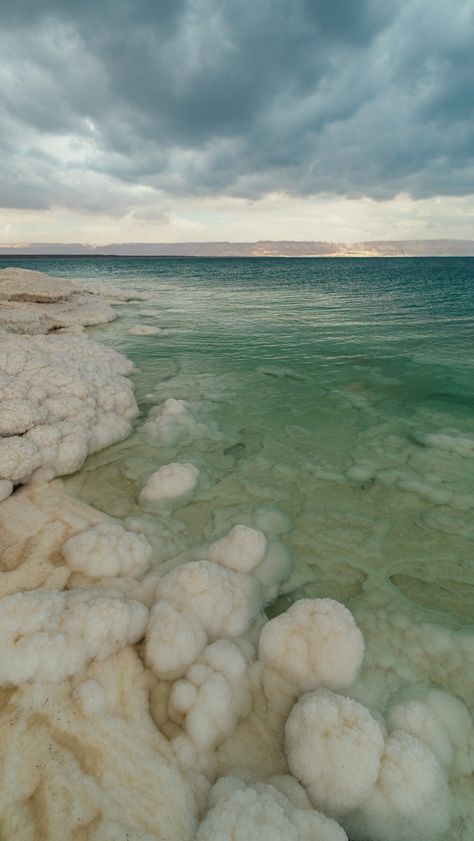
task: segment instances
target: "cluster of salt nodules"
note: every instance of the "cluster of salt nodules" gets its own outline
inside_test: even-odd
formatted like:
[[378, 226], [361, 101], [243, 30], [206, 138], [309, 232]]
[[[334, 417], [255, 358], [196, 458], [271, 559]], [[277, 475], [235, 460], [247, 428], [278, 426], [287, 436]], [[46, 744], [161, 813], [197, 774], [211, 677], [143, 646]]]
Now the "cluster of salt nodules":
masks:
[[[393, 698], [385, 720], [347, 695], [364, 659], [364, 640], [348, 608], [330, 599], [302, 599], [268, 622], [262, 612], [264, 593], [260, 577], [268, 582], [273, 548], [261, 530], [240, 524], [205, 548], [206, 559], [186, 562], [155, 580], [151, 610], [127, 586], [119, 593], [117, 583], [147, 578], [152, 548], [143, 535], [127, 531], [118, 523], [100, 519], [63, 540], [60, 553], [71, 574], [65, 591], [41, 589], [0, 598], [0, 633], [5, 651], [0, 668], [0, 686], [21, 688], [13, 709], [24, 725], [7, 731], [13, 753], [32, 755], [24, 731], [35, 740], [35, 756], [46, 765], [55, 793], [54, 809], [46, 793], [48, 830], [68, 839], [83, 820], [92, 822], [84, 837], [96, 841], [136, 833], [137, 838], [171, 837], [177, 841], [227, 841], [241, 837], [303, 841], [366, 841], [432, 841], [443, 838], [452, 818], [448, 776], [473, 773], [463, 744], [473, 725], [465, 706], [447, 692], [424, 687], [403, 691]], [[9, 841], [22, 821], [33, 824], [28, 840], [39, 829], [27, 809], [10, 804], [6, 823], [0, 825]], [[88, 759], [76, 764], [83, 745], [89, 756], [97, 755], [109, 781], [105, 789]], [[119, 753], [130, 763], [138, 809], [128, 807], [130, 776], [120, 771]], [[32, 790], [40, 783], [36, 766], [18, 766]], [[74, 810], [66, 806], [62, 785], [78, 799]], [[275, 564], [273, 584], [283, 576], [282, 566]], [[54, 756], [61, 755], [57, 775]]]
[[88, 455], [126, 437], [131, 430], [131, 422], [138, 413], [132, 385], [126, 377], [133, 369], [132, 363], [121, 354], [85, 339], [71, 336], [0, 336], [0, 480], [4, 483], [2, 497], [8, 496], [15, 484], [29, 480], [35, 473], [47, 478], [73, 473], [81, 467]]

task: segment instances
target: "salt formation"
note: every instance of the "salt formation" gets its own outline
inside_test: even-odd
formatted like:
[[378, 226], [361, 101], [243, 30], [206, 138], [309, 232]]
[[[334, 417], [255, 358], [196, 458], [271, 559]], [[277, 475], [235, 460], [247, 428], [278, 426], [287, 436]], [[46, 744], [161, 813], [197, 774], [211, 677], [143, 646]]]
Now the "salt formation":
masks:
[[161, 328], [156, 326], [140, 325], [136, 325], [129, 329], [129, 335], [156, 335], [161, 332]]
[[[239, 522], [240, 486], [234, 507], [215, 517], [213, 541], [204, 536], [194, 555], [192, 546], [165, 554], [163, 568], [156, 564], [156, 549], [141, 532], [140, 516], [150, 525], [150, 539], [174, 520], [173, 510], [193, 522], [201, 516], [200, 499], [188, 506], [200, 474], [192, 460], [163, 465], [146, 481], [137, 502], [151, 511], [134, 513], [124, 525], [67, 496], [58, 476], [78, 469], [88, 455], [127, 435], [137, 410], [127, 375], [133, 367], [126, 359], [81, 337], [4, 335], [0, 337], [0, 550], [0, 770], [0, 836], [7, 841], [122, 841], [233, 841], [241, 838], [268, 841], [368, 841], [471, 841], [469, 819], [455, 813], [451, 829], [451, 788], [460, 792], [474, 769], [474, 729], [468, 709], [452, 694], [429, 686], [412, 686], [414, 670], [392, 653], [411, 636], [419, 662], [449, 656], [453, 671], [465, 669], [473, 644], [462, 631], [450, 635], [390, 614], [380, 601], [354, 614], [334, 599], [303, 598], [269, 621], [263, 613], [266, 599], [275, 597], [292, 568], [291, 552], [283, 541], [294, 524], [276, 504], [262, 505]], [[39, 307], [78, 307], [82, 291], [62, 282], [47, 281], [41, 294], [36, 278], [22, 276], [18, 287], [3, 278], [6, 309], [15, 331], [48, 332], [54, 319]], [[161, 447], [193, 442], [203, 432], [187, 401], [169, 397], [151, 412], [141, 434]], [[388, 481], [383, 469], [360, 457], [336, 477], [354, 492], [356, 482]], [[443, 450], [465, 460], [471, 457], [468, 442], [424, 440], [422, 451]], [[361, 619], [370, 630], [363, 683], [358, 677], [364, 654]], [[383, 630], [391, 636], [378, 659], [372, 642]], [[420, 479], [414, 467], [411, 474], [390, 476], [390, 483]], [[352, 542], [351, 549], [360, 560], [365, 547]]]
[[128, 644], [132, 644], [142, 637], [148, 618], [148, 612], [142, 604], [125, 599], [119, 594], [77, 590], [62, 592], [42, 590], [33, 591], [8, 596], [0, 600], [0, 638], [2, 642], [2, 660], [0, 666], [0, 686], [20, 685], [31, 679], [38, 681], [60, 681], [82, 670], [93, 659], [104, 660]]
[[82, 573], [91, 578], [101, 578], [109, 576], [115, 576], [140, 575], [148, 569], [152, 548], [147, 539], [142, 535], [129, 532], [118, 524], [103, 522], [92, 528], [79, 533], [70, 538], [63, 544], [62, 551], [64, 557], [71, 570]]
[[131, 384], [125, 377], [133, 368], [132, 364], [117, 352], [80, 338], [61, 336], [42, 337], [0, 336], [0, 478], [14, 483], [26, 482], [41, 467], [43, 477], [50, 478], [79, 470], [88, 455], [125, 437], [131, 431], [131, 422], [138, 412]]
[[139, 495], [139, 503], [152, 508], [167, 508], [188, 500], [197, 485], [200, 470], [190, 463], [172, 463], [163, 466], [148, 478]]
[[296, 602], [287, 612], [272, 620], [262, 630], [259, 645], [259, 656], [261, 660], [276, 669], [302, 692], [322, 686], [334, 689], [341, 689], [351, 685], [355, 680], [363, 658], [364, 642], [351, 614], [344, 606], [330, 599], [305, 599]]
[[267, 783], [245, 784], [241, 779], [230, 777], [222, 777], [212, 789], [209, 796], [209, 808], [196, 837], [196, 841], [223, 841], [223, 839], [251, 839], [255, 841], [316, 841], [347, 841], [347, 837], [343, 829], [334, 822], [312, 808], [303, 790], [290, 778], [270, 779]]
[[189, 402], [181, 399], [167, 398], [161, 405], [153, 407], [150, 411], [147, 419], [140, 429], [147, 443], [160, 446], [173, 447], [178, 443], [183, 444], [199, 439], [210, 439], [217, 440], [222, 437], [215, 422], [209, 419], [200, 420], [196, 417]]
[[64, 279], [52, 278], [41, 272], [15, 268], [7, 268], [0, 271], [0, 327], [5, 331], [13, 333], [44, 334], [54, 330], [62, 330], [74, 332], [80, 327], [108, 323], [118, 316], [109, 304], [96, 295], [92, 296], [83, 286]]

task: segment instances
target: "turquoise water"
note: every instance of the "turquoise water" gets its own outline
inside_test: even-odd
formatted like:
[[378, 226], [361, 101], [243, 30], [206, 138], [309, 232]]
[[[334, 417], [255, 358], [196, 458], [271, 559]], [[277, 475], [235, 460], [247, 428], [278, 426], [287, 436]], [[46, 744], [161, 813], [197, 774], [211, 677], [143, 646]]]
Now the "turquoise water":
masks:
[[[90, 336], [127, 354], [136, 364], [134, 379], [141, 412], [132, 437], [88, 459], [81, 472], [65, 480], [69, 491], [149, 537], [154, 547], [154, 564], [163, 571], [199, 555], [201, 545], [241, 521], [263, 528], [279, 551], [291, 555], [294, 571], [270, 597], [265, 609], [270, 618], [304, 595], [338, 598], [352, 610], [367, 642], [362, 673], [350, 694], [385, 714], [397, 692], [416, 683], [447, 689], [474, 710], [474, 308], [473, 259], [238, 259], [42, 258], [21, 260], [0, 261], [90, 282], [102, 281], [152, 294], [149, 299], [119, 304], [120, 320], [88, 330]], [[149, 475], [171, 461], [191, 462], [200, 469], [199, 487], [191, 500], [171, 514], [149, 514], [139, 505], [138, 494]], [[470, 841], [474, 835], [472, 777], [463, 758], [463, 773], [450, 779], [455, 798], [455, 819], [445, 841]], [[150, 433], [149, 412], [169, 398], [187, 401], [186, 424], [159, 438]], [[138, 323], [162, 328], [158, 335], [129, 335], [129, 329]]]
[[[107, 513], [140, 522], [155, 540], [156, 562], [168, 567], [192, 554], [194, 547], [236, 521], [256, 522], [260, 508], [282, 511], [292, 522], [282, 539], [293, 556], [294, 573], [266, 609], [271, 616], [303, 594], [341, 598], [355, 613], [368, 639], [367, 669], [379, 670], [382, 657], [398, 663], [385, 682], [362, 686], [359, 693], [383, 708], [388, 690], [413, 679], [446, 686], [472, 704], [472, 677], [465, 673], [472, 651], [467, 642], [453, 669], [454, 647], [445, 660], [426, 651], [419, 639], [420, 627], [443, 627], [451, 641], [470, 636], [474, 619], [474, 354], [472, 344], [474, 322], [473, 259], [243, 259], [39, 258], [0, 261], [71, 278], [103, 281], [156, 294], [156, 299], [120, 305], [121, 320], [89, 331], [92, 336], [128, 354], [138, 366], [135, 378], [141, 414], [133, 437], [93, 457], [68, 484], [73, 491]], [[142, 512], [136, 500], [143, 481], [158, 465], [174, 460], [194, 462], [203, 476], [195, 498], [171, 517], [160, 520]], [[170, 397], [187, 400], [196, 428], [166, 445], [148, 440], [141, 427], [150, 409]], [[127, 330], [138, 322], [161, 327], [157, 336], [131, 336]], [[414, 642], [396, 623], [412, 628]]]

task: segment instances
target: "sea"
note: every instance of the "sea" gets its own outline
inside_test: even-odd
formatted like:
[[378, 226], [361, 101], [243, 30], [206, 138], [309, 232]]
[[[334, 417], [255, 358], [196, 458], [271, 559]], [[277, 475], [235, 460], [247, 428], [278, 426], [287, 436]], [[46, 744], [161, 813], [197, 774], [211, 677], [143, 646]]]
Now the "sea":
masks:
[[[119, 304], [120, 320], [87, 330], [90, 336], [126, 354], [136, 363], [134, 378], [140, 411], [132, 437], [89, 458], [81, 472], [65, 480], [70, 493], [152, 535], [163, 571], [192, 557], [197, 547], [239, 522], [260, 526], [291, 555], [293, 571], [264, 608], [273, 617], [301, 597], [325, 597], [340, 600], [351, 609], [365, 636], [367, 649], [361, 678], [349, 693], [383, 713], [397, 694], [412, 686], [435, 687], [449, 691], [474, 710], [474, 258], [234, 258], [184, 258], [42, 257], [1, 259], [0, 266], [15, 265], [90, 283], [99, 281], [152, 294], [148, 299]], [[179, 461], [195, 463], [202, 473], [194, 498], [171, 514], [156, 516], [141, 511], [137, 495], [146, 478], [162, 464]], [[186, 401], [193, 423], [160, 443], [149, 439], [144, 425], [150, 411], [169, 398]], [[138, 323], [161, 328], [157, 335], [132, 335], [127, 331]]]

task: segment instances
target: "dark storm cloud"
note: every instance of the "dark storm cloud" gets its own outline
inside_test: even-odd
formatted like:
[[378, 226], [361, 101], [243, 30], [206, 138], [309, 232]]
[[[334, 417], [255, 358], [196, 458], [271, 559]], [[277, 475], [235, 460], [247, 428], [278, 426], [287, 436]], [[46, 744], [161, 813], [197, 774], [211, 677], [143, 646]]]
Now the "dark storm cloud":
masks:
[[405, 190], [418, 198], [438, 194], [463, 194], [473, 191], [472, 78], [472, 39], [473, 9], [470, 0], [405, 0], [212, 0], [17, 0], [3, 2], [0, 12], [0, 98], [1, 140], [0, 205], [38, 207], [51, 204], [117, 212], [127, 205], [126, 191], [137, 184], [170, 194], [197, 195], [228, 194], [253, 198], [274, 190], [303, 195], [326, 192], [387, 198]]

